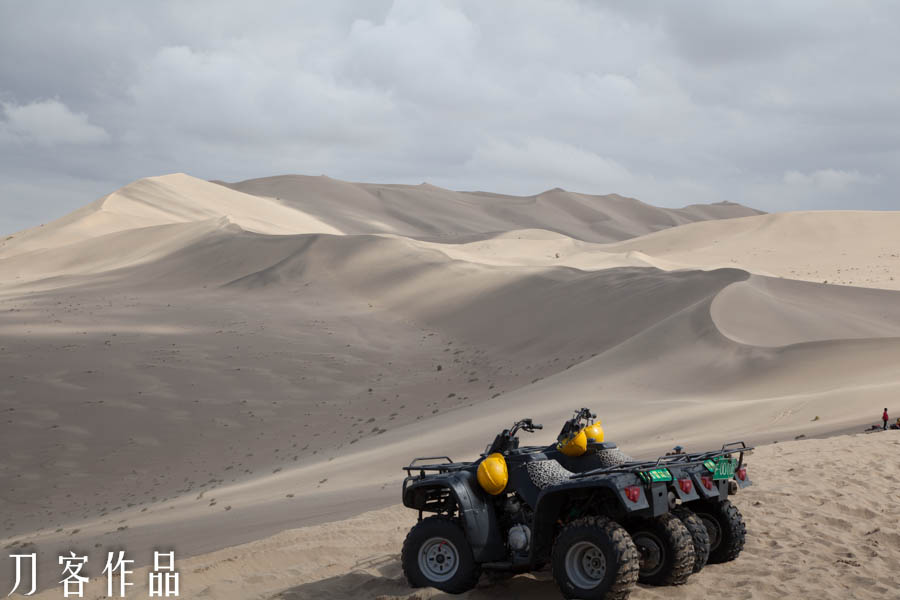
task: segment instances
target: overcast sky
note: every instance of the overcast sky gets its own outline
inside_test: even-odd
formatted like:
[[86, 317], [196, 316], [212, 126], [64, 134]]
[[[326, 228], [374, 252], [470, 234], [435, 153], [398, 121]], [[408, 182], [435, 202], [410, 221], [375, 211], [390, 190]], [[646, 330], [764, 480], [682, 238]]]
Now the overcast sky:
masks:
[[845, 208], [900, 209], [900, 4], [893, 2], [753, 1], [707, 2], [447, 1], [122, 2], [0, 1], [0, 231], [10, 232], [56, 218], [139, 177], [182, 171], [201, 178], [235, 180], [286, 173], [323, 174], [346, 180], [433, 184], [454, 189], [530, 194], [554, 187], [590, 193], [621, 193], [663, 206], [731, 200], [766, 210]]

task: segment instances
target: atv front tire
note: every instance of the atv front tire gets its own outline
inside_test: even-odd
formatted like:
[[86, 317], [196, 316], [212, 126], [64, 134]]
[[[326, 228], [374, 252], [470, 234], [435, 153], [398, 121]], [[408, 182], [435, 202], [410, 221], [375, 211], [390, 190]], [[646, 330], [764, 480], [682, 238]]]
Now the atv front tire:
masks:
[[742, 517], [738, 509], [727, 499], [720, 502], [715, 501], [705, 502], [696, 506], [692, 502], [691, 507], [704, 523], [709, 534], [710, 542], [710, 550], [708, 562], [714, 564], [728, 562], [737, 558], [744, 547], [746, 535], [746, 528]]
[[637, 551], [628, 533], [617, 523], [605, 517], [585, 517], [571, 522], [562, 529], [554, 542], [551, 555], [551, 565], [553, 576], [564, 597], [588, 600], [625, 600], [634, 587], [638, 577], [639, 560]]
[[682, 505], [672, 510], [672, 513], [676, 515], [683, 523], [691, 535], [694, 549], [694, 563], [692, 572], [695, 573], [701, 571], [708, 561], [710, 550], [710, 541], [709, 534], [703, 521], [690, 509]]
[[634, 522], [628, 529], [640, 555], [639, 581], [645, 584], [658, 586], [684, 584], [693, 571], [694, 561], [694, 548], [691, 534], [681, 520], [673, 514], [667, 513], [656, 518], [644, 519]]
[[454, 520], [441, 516], [433, 516], [422, 520], [410, 530], [403, 544], [401, 556], [402, 569], [407, 580], [412, 587], [433, 587], [450, 594], [459, 594], [474, 588], [480, 576], [480, 566], [475, 562], [471, 548], [462, 529]]

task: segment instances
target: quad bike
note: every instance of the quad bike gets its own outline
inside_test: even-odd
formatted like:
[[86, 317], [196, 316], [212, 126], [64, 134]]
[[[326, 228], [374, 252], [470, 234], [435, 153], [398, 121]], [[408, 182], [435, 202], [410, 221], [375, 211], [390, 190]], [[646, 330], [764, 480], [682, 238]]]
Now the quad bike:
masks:
[[[601, 438], [600, 443], [588, 444], [585, 453], [575, 458], [560, 452], [555, 457], [564, 467], [576, 473], [574, 477], [638, 470], [645, 474], [641, 477], [657, 477], [657, 481], [667, 480], [668, 486], [667, 494], [672, 514], [684, 524], [690, 535], [694, 551], [693, 573], [699, 572], [707, 563], [722, 563], [736, 559], [744, 547], [746, 529], [741, 514], [727, 497], [751, 485], [743, 457], [754, 449], [741, 442], [725, 444], [718, 450], [694, 453], [676, 452], [651, 461], [635, 461], [620, 451], [615, 444], [603, 443]], [[641, 555], [641, 581], [647, 583], [661, 583], [650, 574], [659, 554], [666, 549], [645, 527], [646, 523], [633, 523], [629, 529]], [[569, 423], [587, 423], [586, 431], [590, 431], [590, 424], [596, 416], [587, 409], [581, 409]], [[669, 476], [657, 474], [658, 469], [668, 470]], [[662, 583], [684, 583], [670, 580]], [[739, 454], [738, 459], [732, 458], [732, 454]]]
[[722, 562], [736, 558], [742, 549], [745, 532], [741, 516], [726, 496], [750, 484], [743, 462], [744, 453], [753, 450], [740, 441], [710, 452], [661, 457], [654, 461], [635, 461], [620, 452], [615, 444], [604, 442], [602, 429], [591, 412], [583, 408], [564, 424], [556, 445], [520, 447], [518, 434], [543, 428], [526, 418], [499, 433], [478, 460], [458, 463], [445, 456], [416, 458], [407, 466], [402, 491], [404, 505], [419, 511], [419, 521], [408, 533], [402, 549], [403, 572], [413, 587], [431, 586], [450, 593], [463, 593], [476, 585], [481, 573], [516, 573], [539, 570], [548, 563], [565, 598], [600, 599], [625, 599], [638, 581], [653, 585], [679, 585], [708, 561]]

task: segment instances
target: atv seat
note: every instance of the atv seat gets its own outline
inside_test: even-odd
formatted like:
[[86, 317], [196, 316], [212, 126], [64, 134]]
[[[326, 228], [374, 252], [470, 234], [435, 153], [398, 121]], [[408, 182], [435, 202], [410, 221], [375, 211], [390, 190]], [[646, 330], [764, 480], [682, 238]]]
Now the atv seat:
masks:
[[525, 464], [530, 479], [537, 488], [542, 489], [550, 485], [554, 485], [560, 483], [569, 479], [574, 474], [566, 469], [556, 459], [549, 459], [547, 460], [533, 461]]

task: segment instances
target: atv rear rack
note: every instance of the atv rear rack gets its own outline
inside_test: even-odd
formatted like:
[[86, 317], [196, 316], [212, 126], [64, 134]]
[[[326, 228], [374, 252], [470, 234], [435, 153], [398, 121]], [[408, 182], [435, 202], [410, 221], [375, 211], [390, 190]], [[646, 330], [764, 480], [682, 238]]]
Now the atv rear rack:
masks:
[[671, 466], [691, 466], [703, 464], [708, 460], [730, 455], [734, 453], [740, 453], [737, 468], [742, 466], [745, 453], [751, 452], [754, 448], [746, 445], [743, 441], [724, 444], [720, 450], [694, 453], [677, 454], [662, 456], [655, 460], [639, 461], [632, 461], [609, 467], [603, 467], [580, 473], [573, 474], [570, 478], [576, 479], [598, 475], [625, 472], [643, 471], [655, 468]]

